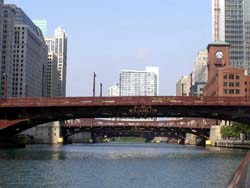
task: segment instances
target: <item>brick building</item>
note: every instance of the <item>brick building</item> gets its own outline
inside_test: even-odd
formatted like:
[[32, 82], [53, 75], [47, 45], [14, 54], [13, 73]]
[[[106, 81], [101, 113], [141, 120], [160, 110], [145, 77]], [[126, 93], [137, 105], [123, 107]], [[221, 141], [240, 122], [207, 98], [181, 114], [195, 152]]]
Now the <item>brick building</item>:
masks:
[[204, 88], [204, 96], [225, 96], [250, 97], [250, 76], [245, 75], [245, 69], [241, 68], [230, 67], [230, 45], [225, 42], [217, 41], [208, 45], [207, 50], [208, 48], [208, 80], [207, 84]]

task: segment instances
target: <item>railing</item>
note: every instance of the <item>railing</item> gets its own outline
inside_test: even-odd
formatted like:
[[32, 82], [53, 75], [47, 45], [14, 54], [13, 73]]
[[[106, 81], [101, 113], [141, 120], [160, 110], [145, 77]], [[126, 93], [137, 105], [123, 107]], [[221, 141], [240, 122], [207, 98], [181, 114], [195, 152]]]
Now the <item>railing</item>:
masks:
[[246, 156], [234, 174], [229, 183], [227, 187], [228, 188], [249, 188], [250, 186], [250, 152], [248, 152]]
[[215, 143], [216, 146], [220, 147], [235, 148], [250, 148], [250, 140], [216, 140]]
[[242, 97], [200, 97], [188, 96], [184, 97], [176, 96], [137, 96], [133, 97], [66, 97], [44, 98], [18, 98], [0, 99], [0, 108], [7, 107], [38, 107], [61, 106], [102, 106], [133, 105], [174, 105], [179, 106], [183, 105], [204, 106], [250, 106], [250, 98]]
[[176, 120], [156, 121], [126, 121], [112, 120], [92, 119], [82, 119], [78, 120], [71, 120], [65, 121], [65, 126], [70, 127], [107, 127], [112, 126], [110, 127], [117, 126], [125, 126], [127, 127], [132, 126], [155, 127], [169, 127], [190, 128], [210, 129], [212, 125], [216, 125], [216, 120], [206, 119], [184, 119]]

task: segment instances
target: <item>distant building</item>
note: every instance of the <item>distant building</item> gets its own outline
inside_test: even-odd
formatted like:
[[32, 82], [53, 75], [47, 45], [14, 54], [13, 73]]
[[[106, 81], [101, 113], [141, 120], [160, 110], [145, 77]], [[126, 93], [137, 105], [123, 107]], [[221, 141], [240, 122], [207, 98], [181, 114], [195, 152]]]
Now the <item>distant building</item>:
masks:
[[109, 88], [109, 96], [119, 96], [120, 95], [120, 91], [119, 88], [120, 90], [119, 85], [118, 83], [114, 85]]
[[58, 63], [57, 56], [56, 57], [55, 53], [48, 53], [48, 62], [46, 71], [47, 73], [47, 80], [46, 78], [47, 85], [46, 83], [47, 88], [46, 90], [47, 92], [45, 96], [48, 97], [54, 97], [58, 96], [59, 92], [58, 84], [59, 80], [59, 72], [57, 68], [58, 67], [57, 64]]
[[230, 44], [231, 48], [230, 49], [230, 65], [234, 67], [240, 68], [244, 68], [246, 70], [250, 73], [250, 0], [212, 0], [212, 33], [213, 41], [218, 41], [216, 40], [224, 41]]
[[199, 52], [198, 52], [197, 56], [196, 56], [194, 65], [192, 75], [192, 81], [194, 85], [197, 82], [207, 82], [207, 66], [208, 54], [207, 50], [203, 50]]
[[123, 70], [120, 74], [120, 96], [155, 96], [159, 95], [159, 68], [157, 67], [146, 67], [146, 70], [142, 71], [134, 70]]
[[191, 75], [187, 76], [182, 76], [180, 80], [176, 83], [176, 96], [189, 96], [191, 92]]
[[34, 24], [38, 27], [39, 27], [42, 32], [43, 36], [46, 37], [47, 35], [47, 21], [44, 19], [40, 19], [42, 20], [33, 20]]
[[66, 78], [67, 60], [67, 36], [63, 28], [59, 27], [55, 30], [54, 36], [51, 38], [46, 38], [46, 43], [48, 47], [48, 51], [51, 53], [55, 53], [55, 54], [57, 57], [58, 63], [57, 63], [59, 74], [59, 79], [58, 86], [59, 90], [58, 96], [66, 96]]
[[192, 95], [195, 96], [202, 96], [203, 94], [203, 88], [206, 84], [207, 80], [207, 69], [208, 71], [207, 61], [208, 55], [207, 50], [203, 50], [199, 52], [198, 52], [197, 56], [196, 56], [193, 70], [192, 75]]

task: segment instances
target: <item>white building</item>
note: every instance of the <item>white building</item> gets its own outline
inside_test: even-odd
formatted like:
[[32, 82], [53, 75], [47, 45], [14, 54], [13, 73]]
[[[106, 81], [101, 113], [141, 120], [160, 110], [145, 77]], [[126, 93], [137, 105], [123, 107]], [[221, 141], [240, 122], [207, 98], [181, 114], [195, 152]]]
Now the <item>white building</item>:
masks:
[[190, 75], [188, 76], [182, 76], [180, 80], [177, 82], [176, 87], [176, 96], [189, 96], [191, 91], [191, 77]]
[[192, 78], [192, 82], [193, 84], [197, 82], [207, 82], [208, 66], [207, 68], [208, 54], [207, 50], [201, 50], [203, 51], [199, 51], [195, 59], [195, 61], [193, 69]]
[[244, 68], [250, 73], [250, 0], [212, 0], [212, 35], [213, 41], [221, 40], [226, 42], [231, 45], [230, 50], [230, 64], [235, 67]]
[[52, 38], [46, 38], [46, 43], [48, 47], [48, 51], [51, 53], [55, 53], [57, 57], [58, 61], [57, 65], [58, 67], [57, 68], [59, 72], [59, 80], [58, 85], [59, 91], [58, 96], [66, 96], [66, 78], [67, 60], [67, 36], [63, 28], [59, 27], [55, 30], [54, 35]]
[[120, 92], [120, 88], [118, 83], [110, 87], [109, 88], [109, 96], [119, 96]]
[[123, 70], [120, 74], [120, 96], [155, 96], [159, 95], [159, 68], [157, 67], [146, 67], [146, 70], [138, 71], [140, 70]]

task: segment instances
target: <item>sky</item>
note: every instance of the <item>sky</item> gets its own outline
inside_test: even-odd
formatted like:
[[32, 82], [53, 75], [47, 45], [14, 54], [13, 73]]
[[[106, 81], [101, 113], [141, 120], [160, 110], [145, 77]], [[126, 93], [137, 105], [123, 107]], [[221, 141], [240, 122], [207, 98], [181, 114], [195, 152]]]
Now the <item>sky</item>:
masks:
[[176, 89], [176, 82], [184, 75], [189, 75], [192, 71], [195, 58], [199, 50], [204, 50], [211, 41], [212, 20], [211, 11], [211, 0], [69, 0], [5, 0], [5, 4], [14, 4], [23, 9], [28, 16], [32, 19], [46, 19], [48, 23], [48, 36], [52, 36], [54, 31], [58, 26], [62, 26], [66, 31], [68, 38], [67, 81], [67, 96], [92, 96], [93, 71], [97, 73], [96, 82], [97, 84], [96, 93], [99, 93], [99, 83], [103, 83], [103, 94], [108, 96], [108, 88], [113, 85], [119, 82], [119, 74], [121, 70], [126, 69], [144, 70], [146, 66], [158, 66], [160, 69], [160, 95], [175, 95]]

